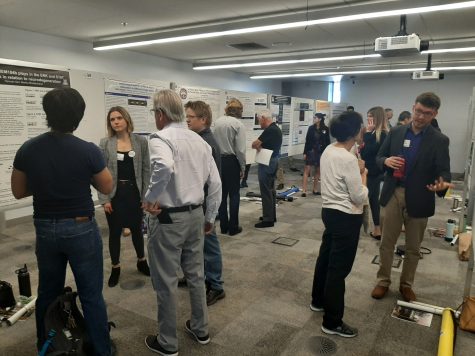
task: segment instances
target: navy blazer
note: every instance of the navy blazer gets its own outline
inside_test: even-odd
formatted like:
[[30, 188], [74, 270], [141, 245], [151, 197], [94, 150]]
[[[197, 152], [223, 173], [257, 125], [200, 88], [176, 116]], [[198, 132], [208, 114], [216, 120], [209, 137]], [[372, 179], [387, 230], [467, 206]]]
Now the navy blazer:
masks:
[[[449, 148], [449, 138], [429, 125], [424, 133], [419, 149], [412, 167], [406, 167], [405, 193], [406, 207], [409, 216], [416, 218], [423, 218], [433, 216], [435, 211], [435, 194], [427, 189], [426, 185], [431, 184], [441, 176], [446, 182], [451, 182]], [[377, 155], [376, 160], [377, 165], [385, 172], [384, 183], [380, 198], [380, 202], [382, 206], [386, 206], [393, 194], [397, 185], [397, 180], [393, 176], [393, 169], [384, 165], [385, 159], [392, 156], [396, 156], [402, 152], [403, 144], [407, 130], [410, 129], [410, 124], [392, 128], [383, 143]], [[437, 192], [438, 196], [444, 197], [446, 191]]]

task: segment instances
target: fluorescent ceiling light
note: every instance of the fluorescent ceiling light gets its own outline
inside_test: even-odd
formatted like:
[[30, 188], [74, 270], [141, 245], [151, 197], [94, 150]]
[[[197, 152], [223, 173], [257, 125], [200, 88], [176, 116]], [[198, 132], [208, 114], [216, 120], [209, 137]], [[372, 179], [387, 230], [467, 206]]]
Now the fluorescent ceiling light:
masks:
[[[250, 79], [268, 79], [291, 78], [313, 77], [320, 76], [350, 75], [367, 74], [379, 74], [390, 73], [407, 72], [422, 71], [427, 68], [422, 67], [417, 68], [405, 68], [397, 69], [363, 70], [345, 71], [341, 71], [310, 73], [301, 73], [279, 74], [259, 75], [251, 76]], [[475, 66], [460, 66], [458, 67], [433, 67], [432, 70], [445, 71], [459, 70], [462, 71], [468, 70], [475, 71]]]
[[[141, 46], [166, 43], [192, 40], [244, 34], [295, 28], [318, 25], [344, 22], [403, 15], [428, 13], [433, 12], [468, 8], [475, 7], [475, 1], [467, 1], [456, 3], [430, 6], [396, 10], [391, 10], [368, 13], [342, 16], [306, 21], [302, 21], [287, 23], [262, 26], [222, 31], [203, 33], [156, 39], [108, 45], [99, 45], [94, 47], [95, 50], [106, 50]], [[126, 38], [121, 41], [131, 40]]]
[[322, 62], [330, 61], [349, 60], [361, 59], [366, 58], [376, 58], [382, 56], [379, 54], [371, 54], [367, 55], [363, 55], [341, 56], [335, 57], [313, 58], [306, 59], [286, 60], [275, 61], [261, 62], [239, 63], [218, 65], [196, 66], [193, 67], [194, 70], [203, 70], [222, 69], [237, 68], [248, 67], [267, 66], [271, 66], [291, 64], [305, 63]]
[[467, 52], [471, 52], [475, 51], [475, 47], [461, 47], [463, 48], [458, 48], [442, 49], [438, 49], [422, 51], [421, 54], [425, 54], [444, 53], [456, 53]]

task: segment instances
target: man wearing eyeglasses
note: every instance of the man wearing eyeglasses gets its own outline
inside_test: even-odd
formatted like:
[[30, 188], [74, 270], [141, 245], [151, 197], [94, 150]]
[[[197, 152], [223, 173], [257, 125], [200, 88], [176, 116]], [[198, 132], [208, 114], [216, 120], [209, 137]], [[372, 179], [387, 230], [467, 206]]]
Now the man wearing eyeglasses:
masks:
[[435, 209], [435, 193], [440, 197], [444, 196], [451, 183], [449, 149], [449, 139], [431, 126], [431, 121], [436, 117], [440, 104], [440, 98], [433, 93], [422, 93], [416, 98], [412, 114], [412, 122], [406, 125], [394, 127], [387, 136], [377, 155], [376, 162], [385, 173], [383, 186], [380, 199], [384, 214], [384, 220], [380, 250], [380, 265], [377, 275], [378, 282], [371, 295], [376, 299], [382, 299], [387, 292], [391, 283], [390, 278], [395, 246], [400, 234], [402, 224], [405, 224], [405, 255], [402, 271], [400, 278], [399, 290], [404, 300], [409, 302], [417, 299], [412, 288], [417, 267], [420, 256], [420, 247], [423, 239], [428, 217], [433, 216]]
[[[154, 95], [154, 113], [156, 126], [159, 131], [151, 135], [149, 144], [151, 164], [150, 184], [145, 196], [144, 207], [151, 215], [148, 222], [149, 231], [148, 248], [152, 284], [157, 294], [159, 335], [148, 335], [144, 341], [149, 349], [161, 355], [178, 355], [178, 341], [176, 328], [178, 268], [182, 268], [189, 287], [191, 310], [191, 318], [185, 322], [185, 330], [199, 343], [204, 345], [210, 342], [204, 278], [203, 253], [204, 235], [211, 233], [221, 199], [221, 183], [218, 170], [212, 155], [212, 149], [198, 134], [187, 128], [184, 118], [184, 111], [180, 97], [171, 90], [162, 90]], [[206, 199], [203, 188], [206, 184], [208, 188]], [[203, 215], [202, 205], [206, 201], [206, 211]]]

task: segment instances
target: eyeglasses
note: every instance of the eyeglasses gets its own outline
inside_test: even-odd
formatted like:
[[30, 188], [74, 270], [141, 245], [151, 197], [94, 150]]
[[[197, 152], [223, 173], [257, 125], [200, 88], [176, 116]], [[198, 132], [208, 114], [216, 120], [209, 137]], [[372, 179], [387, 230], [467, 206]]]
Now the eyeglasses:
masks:
[[427, 111], [423, 111], [419, 109], [415, 109], [413, 112], [415, 116], [427, 118], [429, 118], [435, 115], [434, 111], [433, 110]]

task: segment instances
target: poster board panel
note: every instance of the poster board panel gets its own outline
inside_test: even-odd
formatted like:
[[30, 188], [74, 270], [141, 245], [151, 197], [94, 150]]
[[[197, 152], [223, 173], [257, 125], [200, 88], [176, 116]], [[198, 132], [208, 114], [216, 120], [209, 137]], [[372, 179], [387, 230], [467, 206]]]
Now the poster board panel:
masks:
[[233, 98], [240, 100], [243, 105], [242, 121], [246, 129], [246, 163], [251, 164], [255, 162], [256, 151], [251, 146], [253, 141], [254, 141], [259, 137], [262, 132], [262, 130], [259, 124], [257, 115], [262, 110], [268, 108], [267, 99], [267, 94], [261, 93], [252, 93], [237, 91], [224, 91], [224, 98], [222, 111], [224, 114], [224, 109], [228, 101]]
[[0, 197], [0, 207], [24, 206], [26, 204], [31, 204], [31, 197], [18, 201], [12, 196], [10, 182], [13, 163], [16, 152], [25, 141], [49, 130], [46, 124], [45, 116], [42, 106], [42, 100], [44, 95], [53, 88], [70, 87], [70, 72], [65, 68], [59, 68], [53, 69], [40, 66], [23, 65], [17, 61], [13, 64], [8, 61], [0, 61], [0, 68]]

